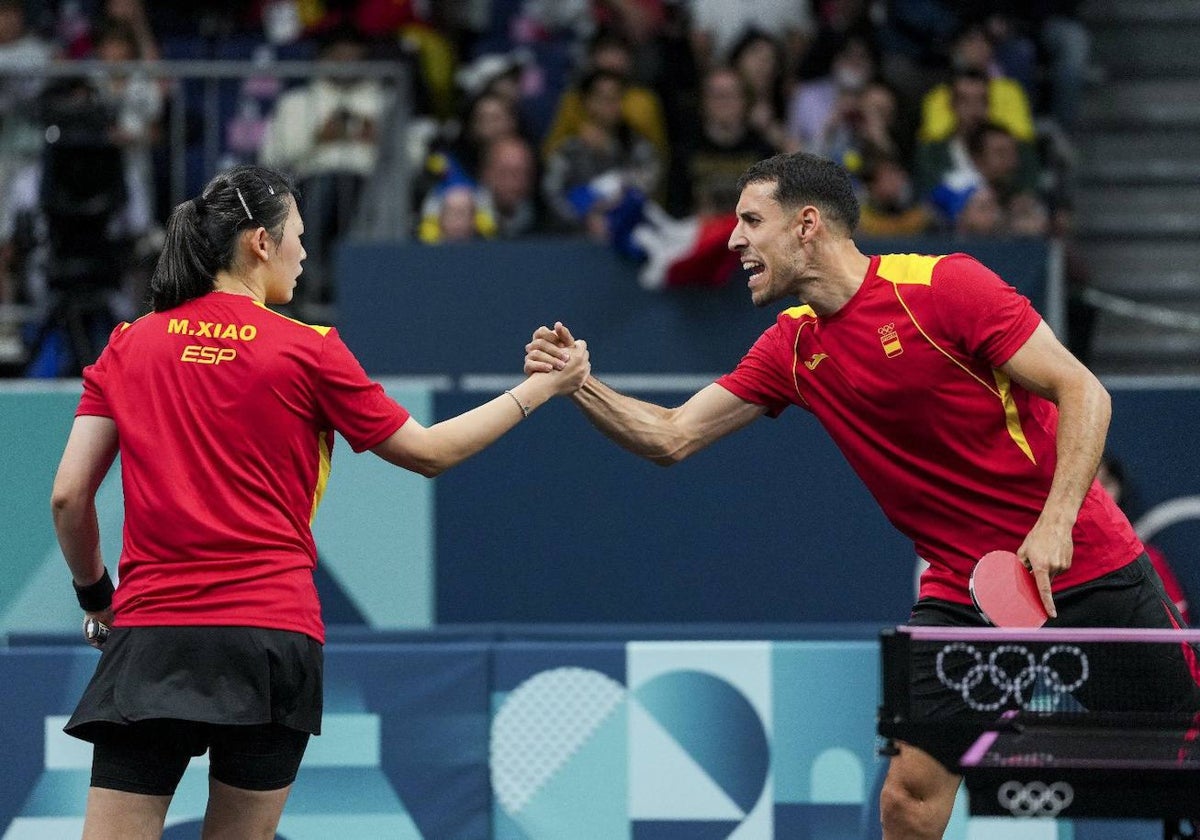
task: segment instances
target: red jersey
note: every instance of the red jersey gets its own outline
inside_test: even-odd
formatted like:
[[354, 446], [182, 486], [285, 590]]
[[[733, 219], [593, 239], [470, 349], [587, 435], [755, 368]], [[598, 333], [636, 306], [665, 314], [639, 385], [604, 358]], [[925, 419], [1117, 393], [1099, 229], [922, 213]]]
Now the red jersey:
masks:
[[310, 527], [329, 474], [335, 429], [359, 452], [377, 445], [399, 428], [410, 415], [369, 378], [333, 329], [302, 324], [280, 315], [245, 296], [216, 292], [116, 328], [96, 364], [84, 370], [84, 392], [76, 414], [112, 417], [118, 432], [125, 506], [124, 538], [114, 605], [117, 626], [190, 625], [239, 625], [299, 631], [323, 642], [324, 632], [313, 576], [317, 553]]
[[[789, 404], [802, 405], [818, 418], [895, 527], [914, 542], [917, 553], [931, 564], [921, 579], [920, 594], [969, 604], [968, 578], [976, 560], [991, 549], [1017, 550], [1041, 513], [1056, 466], [1057, 406], [1012, 382], [1000, 368], [1029, 338], [1042, 320], [1026, 298], [970, 256], [957, 254], [948, 256], [894, 255], [872, 257], [865, 281], [848, 303], [830, 317], [819, 317], [807, 305], [785, 310], [732, 371], [717, 382], [741, 399], [763, 406], [775, 417]], [[1092, 482], [1073, 530], [1074, 553], [1071, 568], [1053, 580], [1056, 591], [1093, 579], [1127, 564], [1143, 550], [1130, 524], [1098, 483]]]

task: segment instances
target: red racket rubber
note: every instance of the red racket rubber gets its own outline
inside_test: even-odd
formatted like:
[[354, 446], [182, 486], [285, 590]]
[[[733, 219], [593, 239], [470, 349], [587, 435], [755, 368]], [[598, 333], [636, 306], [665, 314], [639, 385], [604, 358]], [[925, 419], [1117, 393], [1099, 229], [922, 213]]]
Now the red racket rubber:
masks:
[[973, 603], [985, 620], [996, 627], [1033, 628], [1042, 626], [1048, 617], [1034, 578], [1014, 552], [1006, 551], [992, 551], [981, 557], [971, 575], [969, 587]]

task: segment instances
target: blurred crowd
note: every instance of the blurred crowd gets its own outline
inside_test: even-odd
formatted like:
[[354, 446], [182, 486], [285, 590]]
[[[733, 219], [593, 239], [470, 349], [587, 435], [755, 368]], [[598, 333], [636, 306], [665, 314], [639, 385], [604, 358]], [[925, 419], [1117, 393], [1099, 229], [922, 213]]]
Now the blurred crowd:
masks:
[[[1089, 37], [1073, 0], [228, 0], [187, 6], [128, 0], [0, 0], [0, 111], [0, 369], [11, 375], [73, 375], [95, 355], [115, 321], [137, 315], [171, 203], [171, 109], [182, 103], [188, 196], [217, 168], [251, 160], [287, 170], [299, 181], [306, 224], [305, 316], [337, 311], [331, 246], [352, 231], [383, 165], [406, 171], [408, 213], [398, 214], [394, 236], [431, 243], [553, 235], [590, 237], [640, 261], [644, 286], [719, 285], [734, 266], [723, 245], [733, 224], [736, 179], [750, 163], [777, 152], [808, 150], [844, 163], [861, 188], [863, 237], [1056, 237], [1070, 245], [1072, 137], [1088, 72]], [[263, 69], [224, 87], [215, 104], [220, 124], [215, 158], [203, 155], [204, 94], [196, 87], [172, 96], [180, 82], [139, 71], [136, 61], [249, 61]], [[284, 79], [268, 69], [277, 60], [317, 61], [348, 72], [308, 79]], [[349, 72], [363, 60], [404, 65], [404, 91], [383, 76]], [[38, 73], [61, 61], [89, 60], [86, 74]], [[1069, 257], [1073, 281], [1085, 269]]]

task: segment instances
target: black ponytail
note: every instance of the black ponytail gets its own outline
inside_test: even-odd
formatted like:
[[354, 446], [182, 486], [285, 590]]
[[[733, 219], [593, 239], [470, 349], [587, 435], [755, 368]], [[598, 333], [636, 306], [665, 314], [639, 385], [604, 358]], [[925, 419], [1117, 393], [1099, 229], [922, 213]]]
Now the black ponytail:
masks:
[[241, 231], [264, 227], [278, 243], [289, 211], [288, 196], [294, 196], [296, 191], [290, 180], [281, 173], [261, 166], [238, 166], [219, 174], [211, 180], [198, 197], [178, 205], [172, 212], [167, 224], [164, 246], [150, 281], [150, 294], [153, 310], [161, 312], [213, 291], [217, 272], [231, 268], [237, 257]]

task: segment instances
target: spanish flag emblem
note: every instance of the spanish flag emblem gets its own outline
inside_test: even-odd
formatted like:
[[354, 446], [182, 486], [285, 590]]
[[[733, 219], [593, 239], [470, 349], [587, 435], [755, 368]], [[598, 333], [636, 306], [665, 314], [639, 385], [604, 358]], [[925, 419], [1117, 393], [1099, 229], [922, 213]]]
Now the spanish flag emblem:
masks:
[[886, 356], [890, 358], [897, 356], [903, 353], [903, 348], [894, 324], [889, 324], [878, 329], [882, 346]]

